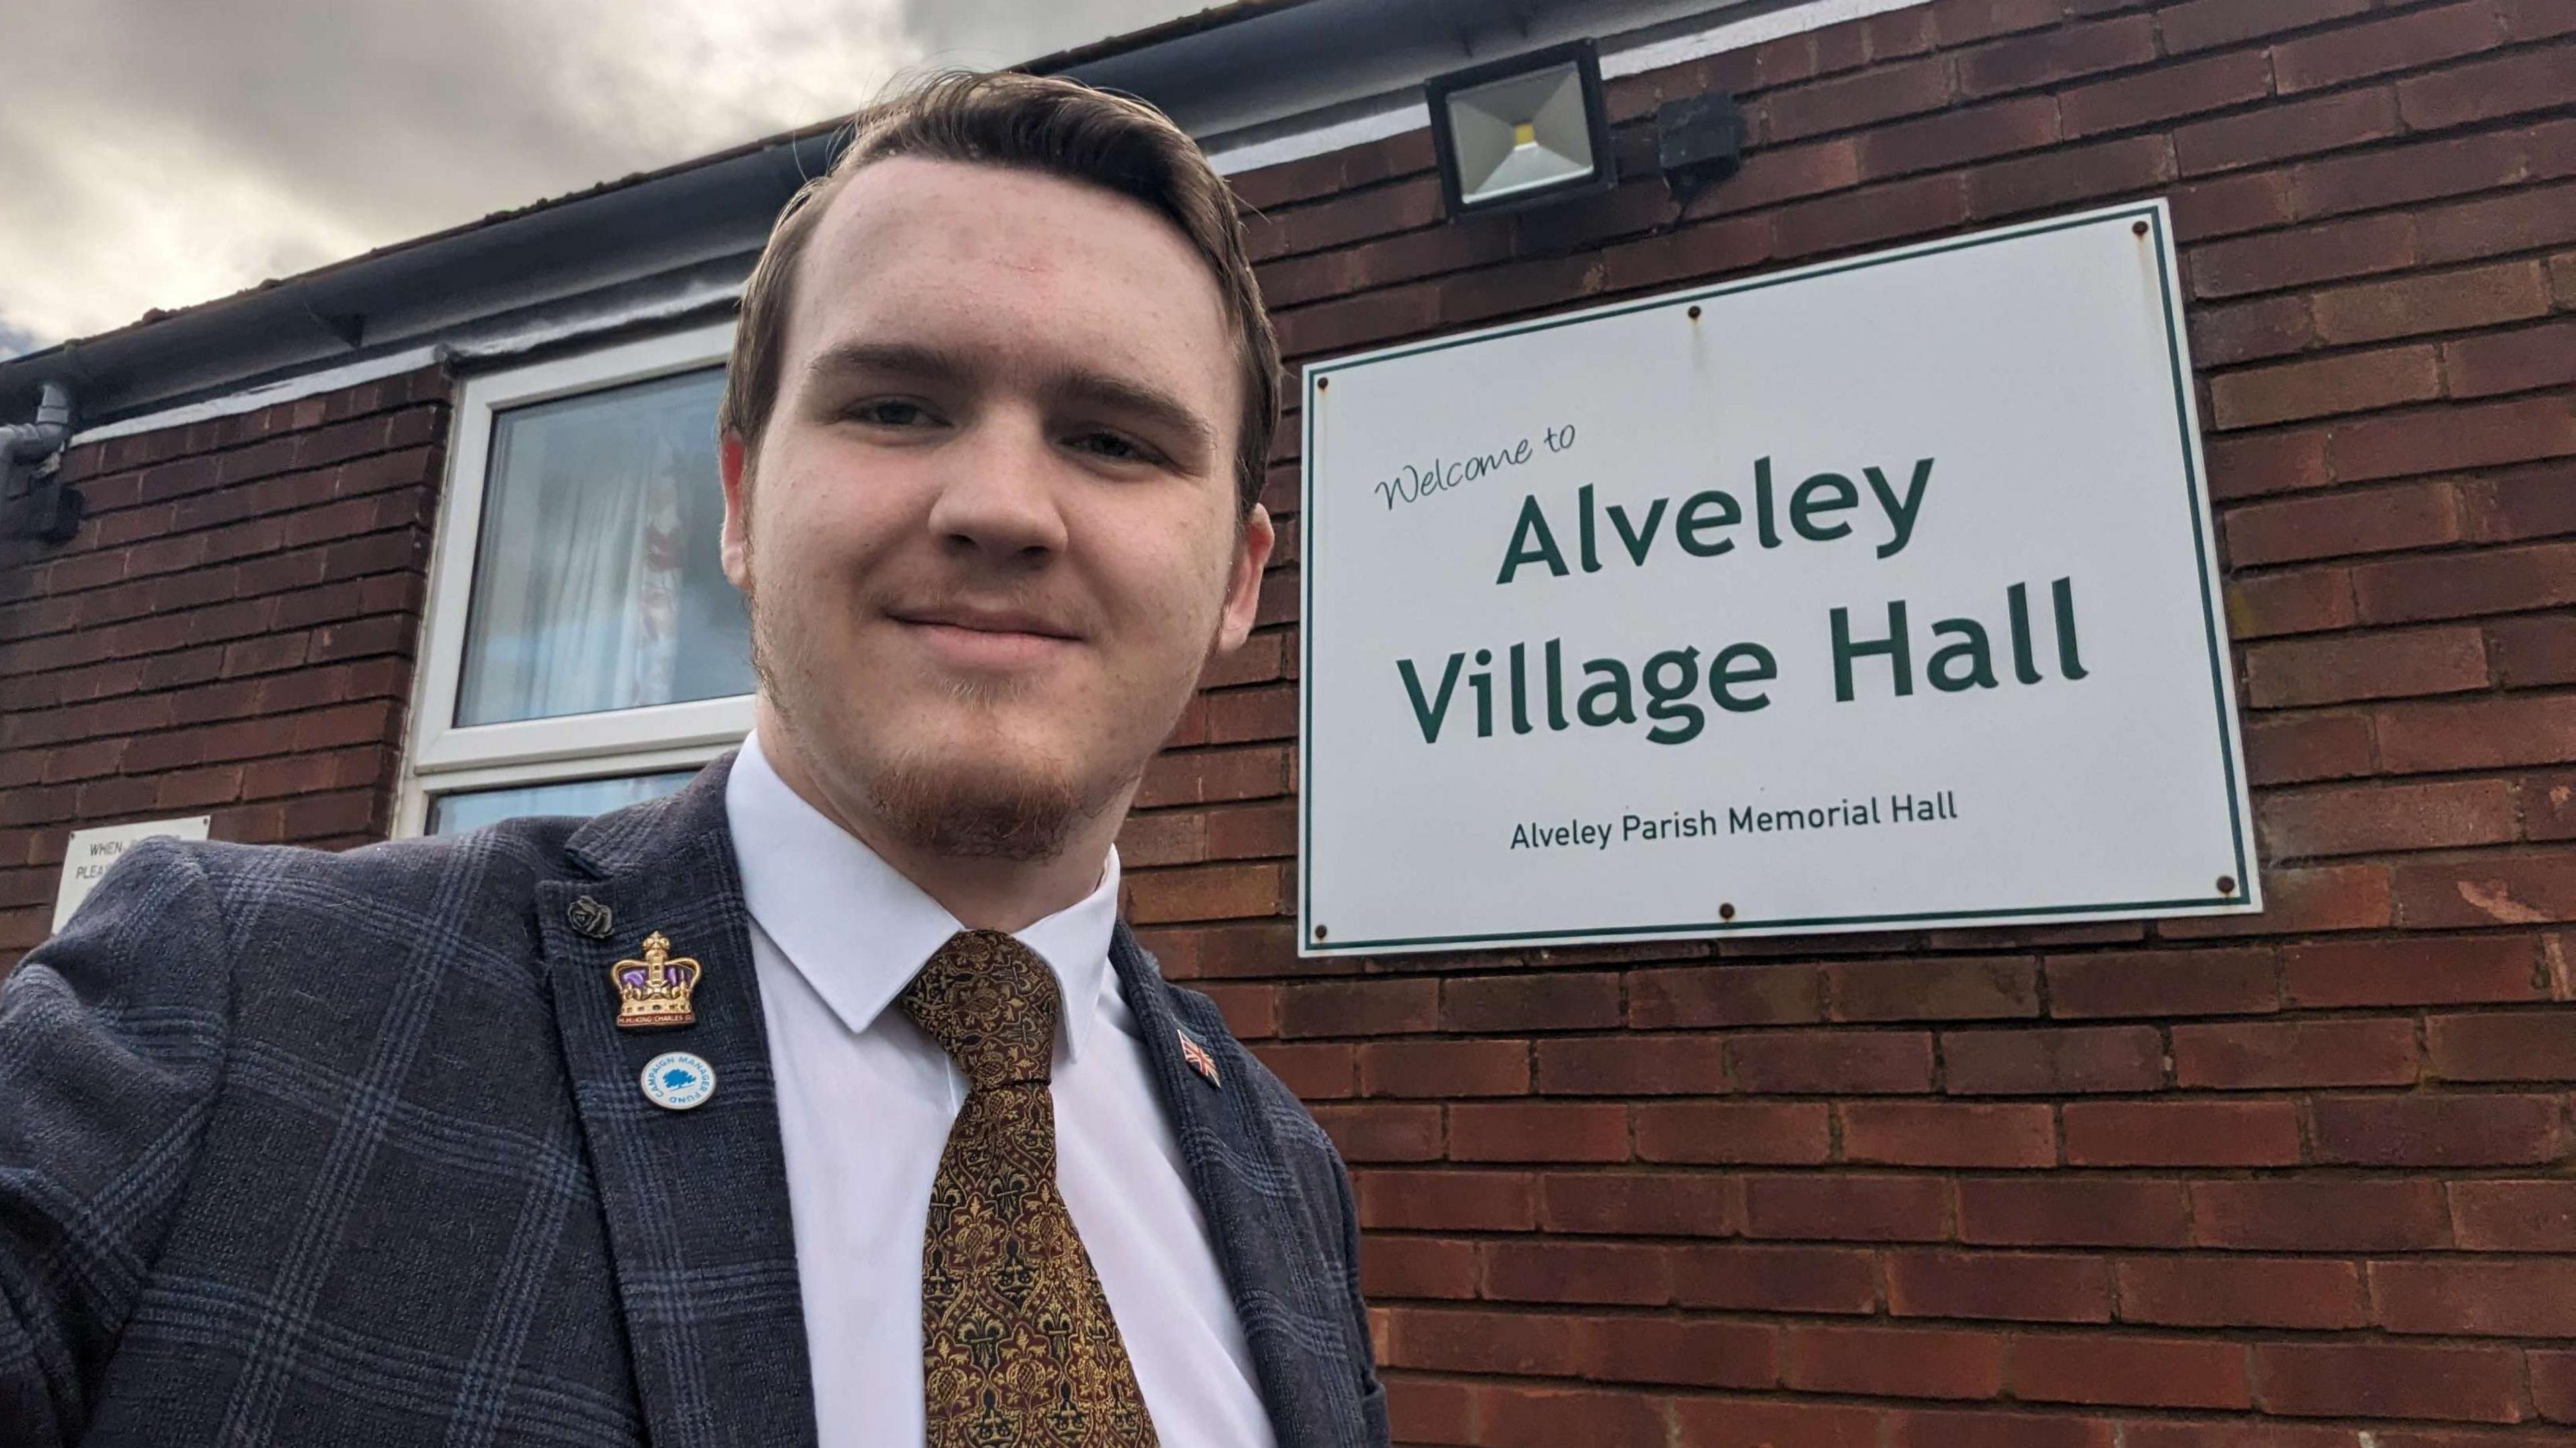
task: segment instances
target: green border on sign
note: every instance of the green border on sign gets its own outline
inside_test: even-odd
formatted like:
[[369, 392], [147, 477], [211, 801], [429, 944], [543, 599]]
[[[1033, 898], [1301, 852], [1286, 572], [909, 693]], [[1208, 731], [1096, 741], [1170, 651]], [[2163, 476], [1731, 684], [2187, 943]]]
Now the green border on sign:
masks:
[[[2175, 289], [2168, 203], [2158, 198], [2068, 217], [2013, 226], [1760, 276], [1399, 346], [1305, 369], [1301, 501], [1301, 726], [1298, 755], [1299, 851], [1298, 952], [1303, 957], [1539, 943], [1576, 944], [1641, 938], [1679, 938], [1920, 924], [1993, 923], [2081, 915], [2097, 918], [2260, 912], [2259, 883], [2249, 865], [2243, 774], [2238, 756], [2226, 634], [2219, 612], [2186, 350]], [[1315, 552], [1317, 391], [1325, 377], [1380, 363], [1493, 340], [2064, 230], [2143, 219], [2151, 228], [2167, 335], [2168, 359], [2200, 584], [2214, 709], [2239, 890], [2238, 895], [1886, 914], [1755, 918], [1360, 940], [1314, 940], [1312, 919], [1311, 820], [1315, 781], [1312, 748]]]

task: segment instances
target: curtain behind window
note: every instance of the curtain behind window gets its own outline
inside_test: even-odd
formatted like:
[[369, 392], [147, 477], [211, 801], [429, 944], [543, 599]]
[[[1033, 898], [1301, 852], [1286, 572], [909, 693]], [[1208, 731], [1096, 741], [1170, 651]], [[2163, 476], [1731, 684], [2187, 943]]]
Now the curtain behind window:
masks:
[[456, 724], [475, 725], [746, 694], [753, 688], [745, 612], [720, 567], [721, 504], [714, 419], [724, 372], [712, 369], [506, 411], [495, 419]]

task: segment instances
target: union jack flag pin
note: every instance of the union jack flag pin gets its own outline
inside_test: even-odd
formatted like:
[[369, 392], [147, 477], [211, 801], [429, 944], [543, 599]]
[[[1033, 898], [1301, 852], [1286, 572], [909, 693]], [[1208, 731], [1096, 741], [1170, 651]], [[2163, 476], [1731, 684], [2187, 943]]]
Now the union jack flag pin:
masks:
[[1222, 1084], [1217, 1067], [1210, 1052], [1185, 1030], [1176, 1030], [1184, 1059], [1213, 1087], [1221, 1088]]

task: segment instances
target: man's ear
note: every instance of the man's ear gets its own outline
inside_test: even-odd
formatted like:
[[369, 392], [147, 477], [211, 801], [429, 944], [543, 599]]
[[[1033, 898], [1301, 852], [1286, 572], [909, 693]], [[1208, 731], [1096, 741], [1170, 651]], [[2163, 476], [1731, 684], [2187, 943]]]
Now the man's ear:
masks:
[[1255, 503], [1238, 531], [1221, 625], [1215, 643], [1215, 653], [1229, 653], [1242, 646], [1251, 631], [1259, 606], [1261, 586], [1266, 566], [1276, 544], [1274, 528], [1265, 507]]
[[750, 454], [744, 440], [738, 433], [727, 431], [719, 439], [719, 467], [725, 502], [725, 512], [721, 540], [722, 565], [727, 578], [739, 589], [747, 590], [749, 578], [749, 522]]

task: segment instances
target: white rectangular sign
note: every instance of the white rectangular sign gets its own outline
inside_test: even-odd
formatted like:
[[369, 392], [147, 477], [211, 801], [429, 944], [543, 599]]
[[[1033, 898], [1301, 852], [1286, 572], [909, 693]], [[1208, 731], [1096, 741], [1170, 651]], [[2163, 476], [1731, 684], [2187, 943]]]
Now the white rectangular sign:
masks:
[[105, 826], [74, 831], [70, 839], [60, 879], [51, 929], [58, 931], [69, 921], [100, 880], [131, 845], [145, 838], [164, 837], [201, 841], [208, 838], [210, 815]]
[[2130, 918], [2259, 910], [2240, 741], [2166, 209], [2158, 200], [1343, 358], [1306, 372], [1300, 940], [1306, 954]]

